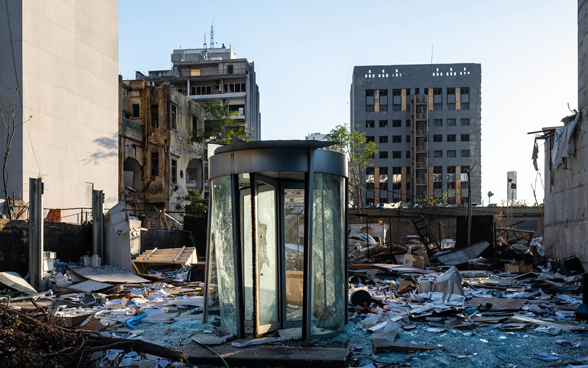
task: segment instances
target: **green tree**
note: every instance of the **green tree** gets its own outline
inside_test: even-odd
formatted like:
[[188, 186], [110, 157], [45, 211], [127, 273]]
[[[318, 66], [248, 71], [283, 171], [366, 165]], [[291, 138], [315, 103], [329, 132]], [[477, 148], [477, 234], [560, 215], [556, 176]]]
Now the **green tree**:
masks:
[[183, 205], [177, 204], [176, 207], [177, 210], [182, 210], [186, 212], [203, 212], [201, 213], [207, 212], [208, 208], [208, 200], [202, 197], [201, 193], [196, 190], [189, 189], [187, 195], [183, 196], [179, 196], [178, 199], [183, 202], [188, 202]]
[[378, 151], [378, 147], [376, 143], [372, 141], [367, 141], [365, 134], [356, 130], [350, 131], [347, 124], [337, 126], [328, 133], [325, 137], [326, 140], [339, 143], [326, 148], [329, 150], [345, 154], [347, 155], [349, 162], [349, 170], [348, 175], [350, 204], [361, 212], [364, 207], [362, 195], [366, 182], [365, 177], [367, 167], [374, 167], [374, 156]]
[[214, 143], [224, 144], [228, 144], [232, 143], [232, 138], [235, 137], [246, 141], [250, 140], [250, 135], [245, 132], [243, 126], [239, 124], [235, 117], [239, 116], [238, 112], [229, 110], [227, 106], [223, 105], [220, 101], [213, 99], [209, 99], [200, 104], [204, 111], [205, 119], [205, 130], [199, 129], [193, 131], [191, 138], [193, 142], [202, 143], [209, 139]]

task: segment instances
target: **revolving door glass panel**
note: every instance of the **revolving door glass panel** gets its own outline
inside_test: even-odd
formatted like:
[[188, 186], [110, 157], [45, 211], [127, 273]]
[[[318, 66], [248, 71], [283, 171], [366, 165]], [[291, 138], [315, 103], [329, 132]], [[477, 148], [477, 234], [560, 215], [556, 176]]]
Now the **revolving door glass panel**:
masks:
[[[257, 253], [253, 253], [253, 240], [254, 232], [252, 221], [252, 191], [250, 186], [249, 175], [239, 175], [241, 208], [241, 223], [243, 251], [243, 277], [244, 283], [245, 321], [247, 325], [251, 326], [254, 318], [254, 302], [257, 303], [257, 328], [256, 335], [280, 328], [279, 311], [279, 279], [278, 222], [277, 187], [259, 180], [255, 181], [257, 189], [256, 203], [257, 217], [256, 229], [257, 235]], [[253, 273], [253, 260], [256, 256], [257, 269], [256, 276], [258, 294], [254, 296]]]
[[284, 226], [285, 252], [285, 293], [286, 311], [285, 322], [302, 322], [304, 258], [304, 223], [305, 209], [304, 205], [305, 195], [305, 190], [302, 188], [288, 188], [283, 190]]
[[231, 194], [231, 176], [223, 176], [211, 180], [212, 194], [211, 219], [208, 258], [209, 267], [207, 271], [208, 289], [207, 312], [209, 321], [214, 321], [209, 315], [220, 315], [221, 322], [221, 333], [226, 334], [236, 333], [237, 327], [234, 262], [233, 253], [233, 232]]
[[345, 192], [346, 188], [344, 178], [340, 176], [316, 173], [313, 188], [313, 233], [312, 256], [311, 291], [311, 335], [329, 334], [342, 331], [345, 325], [345, 320], [347, 293], [345, 286], [346, 270], [346, 242], [345, 225], [346, 215]]

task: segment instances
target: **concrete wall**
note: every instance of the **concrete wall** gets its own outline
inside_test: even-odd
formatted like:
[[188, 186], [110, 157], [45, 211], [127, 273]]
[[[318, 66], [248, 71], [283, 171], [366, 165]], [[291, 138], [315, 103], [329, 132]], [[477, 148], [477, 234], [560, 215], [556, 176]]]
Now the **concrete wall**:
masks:
[[[86, 183], [92, 183], [94, 188], [105, 192], [105, 209], [117, 202], [118, 112], [118, 0], [92, 1], [73, 0], [25, 1], [9, 1], [12, 30], [21, 28], [21, 33], [13, 32], [12, 43], [15, 48], [15, 60], [18, 83], [13, 80], [6, 84], [4, 78], [14, 71], [11, 52], [0, 52], [3, 83], [1, 94], [7, 95], [6, 89], [17, 86], [21, 89], [23, 105], [22, 116], [29, 120], [19, 131], [12, 153], [23, 162], [11, 167], [9, 191], [19, 193], [21, 198], [28, 202], [28, 178], [42, 175], [45, 183], [45, 208], [82, 207], [86, 205]], [[79, 210], [61, 212], [65, 221], [78, 221]], [[10, 40], [4, 21], [0, 21], [0, 41]], [[5, 50], [6, 42], [1, 42], [1, 51]]]
[[578, 104], [581, 114], [575, 134], [576, 155], [568, 159], [566, 164], [554, 169], [549, 166], [551, 162], [549, 158], [551, 143], [548, 139], [545, 144], [545, 242], [547, 255], [561, 259], [575, 255], [583, 262], [584, 267], [588, 270], [588, 254], [585, 249], [588, 241], [588, 113], [588, 2], [584, 0], [578, 0]]
[[[57, 258], [64, 262], [79, 262], [80, 257], [89, 253], [92, 248], [92, 229], [90, 225], [86, 224], [81, 225], [68, 223], [54, 222], [44, 222], [44, 250], [56, 252]], [[28, 221], [16, 220], [6, 220], [0, 219], [0, 270], [5, 271], [15, 271], [24, 277], [28, 273], [29, 265], [29, 241], [28, 237], [29, 225]]]
[[[434, 207], [434, 208], [382, 209], [372, 209], [364, 210], [368, 223], [379, 221], [389, 225], [387, 240], [398, 244], [403, 236], [417, 234], [411, 219], [419, 219], [422, 215], [429, 220], [433, 231], [437, 237], [440, 233], [440, 223], [442, 223], [444, 237], [457, 240], [457, 218], [464, 218], [467, 214], [467, 208], [446, 208]], [[508, 208], [504, 207], [476, 207], [471, 209], [473, 217], [494, 216], [494, 221], [497, 227], [504, 226], [522, 221], [525, 222], [513, 227], [520, 230], [535, 231], [534, 237], [542, 236], [541, 221], [541, 215], [538, 207], [518, 207], [512, 208], [512, 212], [507, 219]], [[350, 210], [350, 223], [354, 223], [360, 217]], [[367, 222], [364, 216], [363, 222]]]

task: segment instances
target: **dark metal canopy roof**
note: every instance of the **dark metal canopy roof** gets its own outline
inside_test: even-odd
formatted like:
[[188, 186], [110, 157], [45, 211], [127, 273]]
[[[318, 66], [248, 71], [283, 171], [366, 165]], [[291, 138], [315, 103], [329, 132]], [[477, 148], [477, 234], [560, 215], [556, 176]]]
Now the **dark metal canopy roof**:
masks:
[[209, 179], [231, 174], [254, 173], [283, 173], [287, 172], [296, 173], [310, 172], [336, 175], [346, 177], [348, 166], [346, 155], [336, 152], [319, 149], [333, 145], [338, 142], [330, 142], [311, 140], [282, 140], [245, 142], [237, 140], [236, 143], [217, 148], [209, 161]]
[[247, 142], [236, 139], [233, 136], [233, 141], [238, 141], [235, 143], [222, 146], [216, 149], [214, 153], [216, 154], [235, 151], [254, 149], [286, 148], [307, 149], [316, 149], [328, 147], [337, 144], [337, 142], [310, 140], [279, 140], [253, 141]]

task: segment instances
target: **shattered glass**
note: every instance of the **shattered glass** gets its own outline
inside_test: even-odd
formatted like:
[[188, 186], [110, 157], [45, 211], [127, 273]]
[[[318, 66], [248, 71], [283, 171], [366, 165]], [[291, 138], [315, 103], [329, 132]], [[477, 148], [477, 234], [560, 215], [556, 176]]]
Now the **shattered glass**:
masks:
[[312, 335], [324, 334], [340, 331], [344, 328], [347, 296], [343, 286], [345, 284], [345, 253], [347, 249], [345, 239], [345, 191], [344, 178], [333, 175], [316, 173], [313, 188], [313, 226], [312, 259], [311, 302]]
[[236, 311], [235, 280], [233, 246], [232, 209], [231, 200], [231, 180], [230, 175], [212, 179], [212, 198], [210, 242], [209, 258], [208, 311], [213, 313], [219, 312], [221, 323], [220, 331], [225, 334], [236, 333]]

